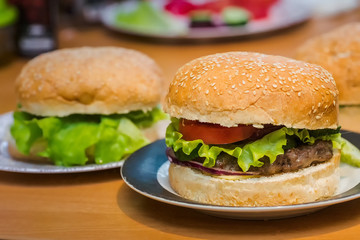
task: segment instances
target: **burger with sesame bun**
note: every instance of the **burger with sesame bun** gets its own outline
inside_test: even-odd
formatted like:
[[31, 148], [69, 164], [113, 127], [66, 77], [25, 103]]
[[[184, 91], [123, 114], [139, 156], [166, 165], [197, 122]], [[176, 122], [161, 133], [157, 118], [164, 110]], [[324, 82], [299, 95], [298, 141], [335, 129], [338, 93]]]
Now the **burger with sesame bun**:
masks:
[[14, 122], [11, 128], [12, 140], [9, 145], [9, 152], [13, 157], [26, 160], [47, 161], [63, 166], [84, 165], [90, 163], [102, 164], [122, 160], [133, 152], [159, 137], [156, 122], [167, 117], [158, 106], [163, 93], [164, 80], [157, 64], [147, 56], [137, 51], [128, 49], [112, 47], [82, 48], [64, 49], [40, 55], [27, 63], [16, 80], [16, 91], [18, 102], [18, 109], [14, 113]]
[[171, 187], [182, 197], [207, 204], [230, 206], [268, 206], [297, 204], [322, 199], [333, 195], [339, 183], [339, 167], [340, 155], [346, 161], [358, 161], [359, 150], [341, 137], [338, 124], [338, 91], [331, 75], [321, 67], [283, 57], [244, 52], [230, 52], [211, 55], [195, 59], [179, 69], [170, 85], [169, 91], [165, 99], [164, 109], [173, 119], [166, 132], [167, 155], [170, 162], [169, 177]]

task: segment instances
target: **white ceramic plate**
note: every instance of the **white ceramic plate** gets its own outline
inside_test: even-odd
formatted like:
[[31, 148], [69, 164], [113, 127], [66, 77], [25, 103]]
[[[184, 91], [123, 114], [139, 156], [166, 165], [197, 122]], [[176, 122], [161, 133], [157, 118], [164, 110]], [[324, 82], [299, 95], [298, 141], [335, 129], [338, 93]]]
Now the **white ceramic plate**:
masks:
[[[169, 164], [165, 154], [166, 146], [164, 140], [160, 140], [141, 149], [132, 155], [124, 164], [121, 170], [122, 177], [127, 185], [139, 193], [150, 198], [169, 204], [198, 210], [210, 215], [228, 218], [245, 219], [275, 219], [291, 217], [307, 214], [324, 208], [333, 205], [355, 199], [360, 197], [360, 168], [356, 168], [345, 164], [341, 164], [341, 177], [340, 186], [336, 195], [329, 199], [321, 201], [295, 205], [267, 207], [228, 207], [203, 204], [188, 200], [181, 197], [173, 191], [169, 184], [168, 173]], [[343, 136], [353, 143], [358, 147], [360, 146], [360, 134], [350, 132], [346, 132]]]
[[[201, 28], [190, 28], [186, 31], [160, 33], [135, 30], [128, 27], [119, 26], [116, 22], [116, 17], [119, 12], [126, 11], [133, 8], [136, 3], [130, 1], [128, 2], [112, 4], [104, 8], [100, 15], [100, 18], [105, 27], [114, 31], [135, 36], [152, 38], [157, 40], [178, 41], [212, 40], [237, 37], [247, 37], [256, 35], [269, 33], [283, 29], [289, 28], [295, 26], [304, 22], [311, 17], [311, 11], [307, 6], [298, 2], [288, 0], [286, 1], [281, 1], [270, 10], [269, 17], [259, 20], [253, 20], [243, 26], [232, 27], [224, 26]], [[126, 26], [126, 23], [120, 23], [125, 26]]]
[[90, 164], [83, 166], [78, 166], [66, 167], [58, 166], [50, 164], [31, 162], [27, 162], [14, 159], [9, 155], [8, 150], [9, 129], [13, 121], [12, 112], [0, 115], [0, 170], [9, 172], [30, 173], [46, 174], [61, 173], [68, 173], [87, 172], [103, 170], [121, 167], [125, 160], [101, 165], [95, 164]]

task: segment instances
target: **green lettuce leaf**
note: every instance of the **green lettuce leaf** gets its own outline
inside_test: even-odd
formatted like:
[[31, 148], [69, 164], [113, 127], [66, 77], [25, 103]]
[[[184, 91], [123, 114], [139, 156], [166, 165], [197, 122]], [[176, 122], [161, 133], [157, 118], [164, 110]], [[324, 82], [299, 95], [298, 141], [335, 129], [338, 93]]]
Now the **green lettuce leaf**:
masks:
[[37, 123], [31, 120], [33, 118], [28, 114], [27, 114], [19, 112], [15, 112], [14, 115], [14, 123], [11, 128], [11, 133], [15, 140], [16, 140], [16, 144], [19, 151], [24, 154], [29, 154], [31, 147], [35, 142], [38, 139], [42, 136], [42, 134], [41, 130], [37, 124]]
[[86, 155], [85, 150], [96, 143], [98, 141], [99, 129], [98, 125], [95, 123], [91, 123], [81, 122], [79, 123], [71, 124], [62, 127], [60, 131], [57, 132], [48, 139], [48, 146], [45, 151], [46, 155], [42, 154], [42, 156], [47, 156], [55, 161], [56, 165], [70, 166], [75, 165], [84, 165], [88, 161], [88, 157]]
[[180, 35], [184, 34], [188, 31], [187, 27], [186, 22], [178, 19], [172, 15], [166, 12], [159, 9], [149, 1], [134, 1], [136, 5], [131, 8], [126, 6], [122, 7], [121, 5], [117, 8], [117, 12], [115, 20], [115, 24], [123, 29], [127, 29], [133, 31], [142, 33], [157, 34], [173, 34]]
[[[333, 147], [333, 148], [340, 149], [342, 148], [343, 140], [340, 133], [339, 134], [339, 129], [335, 130], [333, 130], [332, 134], [328, 135], [318, 134], [312, 135], [313, 131], [305, 129], [282, 128], [282, 129], [287, 135], [291, 136], [293, 135], [297, 137], [301, 142], [306, 143], [310, 145], [314, 144], [316, 140], [323, 140], [332, 141]], [[315, 130], [318, 131], [322, 131], [320, 130]]]
[[160, 108], [156, 107], [151, 111], [146, 112], [140, 111], [133, 111], [127, 114], [126, 113], [126, 118], [130, 119], [134, 124], [140, 128], [147, 128], [151, 126], [155, 123], [161, 120], [167, 119], [168, 115], [163, 112]]
[[218, 156], [222, 152], [227, 154], [236, 158], [241, 169], [246, 172], [251, 166], [260, 167], [265, 163], [259, 160], [265, 156], [267, 156], [272, 164], [275, 161], [277, 156], [284, 153], [284, 149], [288, 149], [290, 146], [293, 147], [297, 140], [311, 145], [318, 139], [332, 141], [334, 149], [335, 148], [341, 149], [344, 142], [339, 132], [339, 129], [332, 131], [330, 135], [325, 135], [326, 131], [318, 132], [314, 132], [304, 129], [292, 129], [284, 127], [268, 134], [262, 138], [246, 144], [242, 146], [240, 144], [224, 145], [207, 145], [201, 139], [190, 141], [182, 140], [182, 135], [179, 131], [179, 120], [175, 118], [171, 118], [172, 122], [168, 127], [166, 133], [166, 142], [167, 146], [173, 148], [176, 156], [181, 160], [185, 161], [193, 159], [197, 157], [201, 157], [205, 158], [203, 165], [207, 167], [213, 167]]
[[342, 138], [341, 158], [341, 161], [348, 164], [353, 166], [360, 167], [360, 150], [346, 139]]
[[37, 143], [41, 143], [44, 147], [37, 155], [51, 158], [56, 165], [68, 166], [77, 165], [83, 165], [90, 161], [100, 164], [118, 161], [124, 158], [149, 142], [143, 134], [141, 129], [150, 126], [161, 119], [165, 119], [166, 115], [158, 108], [154, 108], [152, 111], [146, 112], [138, 111], [125, 114], [116, 114], [107, 116], [97, 115], [72, 115], [65, 117], [39, 117], [23, 112], [14, 112], [14, 123], [11, 127], [11, 133], [16, 142], [17, 147], [20, 152], [26, 155], [30, 153], [33, 148]]

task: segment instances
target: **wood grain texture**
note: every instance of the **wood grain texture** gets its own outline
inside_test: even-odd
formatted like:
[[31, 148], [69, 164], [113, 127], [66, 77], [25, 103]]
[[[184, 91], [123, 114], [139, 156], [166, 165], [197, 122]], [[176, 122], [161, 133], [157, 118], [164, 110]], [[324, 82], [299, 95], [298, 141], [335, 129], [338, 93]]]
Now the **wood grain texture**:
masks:
[[[0, 172], [0, 239], [201, 239], [357, 239], [360, 231], [360, 199], [330, 207], [310, 215], [282, 220], [268, 221], [243, 221], [217, 218], [189, 209], [163, 204], [139, 195], [124, 184], [120, 177], [119, 168], [100, 172], [62, 175], [49, 175], [21, 174]], [[176, 70], [185, 63], [194, 58], [213, 53], [239, 50], [260, 52], [293, 57], [296, 48], [307, 38], [327, 31], [350, 21], [360, 20], [360, 9], [339, 16], [325, 19], [314, 19], [294, 29], [280, 32], [274, 35], [263, 38], [191, 45], [161, 44], [122, 36], [97, 27], [81, 31], [71, 28], [65, 28], [60, 31], [60, 48], [83, 46], [118, 46], [136, 49], [152, 57], [162, 68], [168, 81], [170, 81]], [[0, 114], [15, 109], [16, 101], [13, 90], [14, 80], [22, 67], [27, 60], [18, 58], [0, 69]], [[360, 132], [360, 109], [342, 109], [340, 119], [343, 128]]]

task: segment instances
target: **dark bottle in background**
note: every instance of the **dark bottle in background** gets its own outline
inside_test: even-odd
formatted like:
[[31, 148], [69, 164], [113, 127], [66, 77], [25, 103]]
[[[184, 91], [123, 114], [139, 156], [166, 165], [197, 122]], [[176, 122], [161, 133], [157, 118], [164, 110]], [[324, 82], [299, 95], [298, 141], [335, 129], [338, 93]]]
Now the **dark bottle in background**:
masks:
[[16, 32], [16, 46], [18, 54], [25, 57], [34, 57], [42, 53], [52, 51], [58, 47], [57, 34], [57, 29], [58, 7], [57, 0], [12, 0], [11, 2], [17, 6], [19, 11], [19, 19]]

